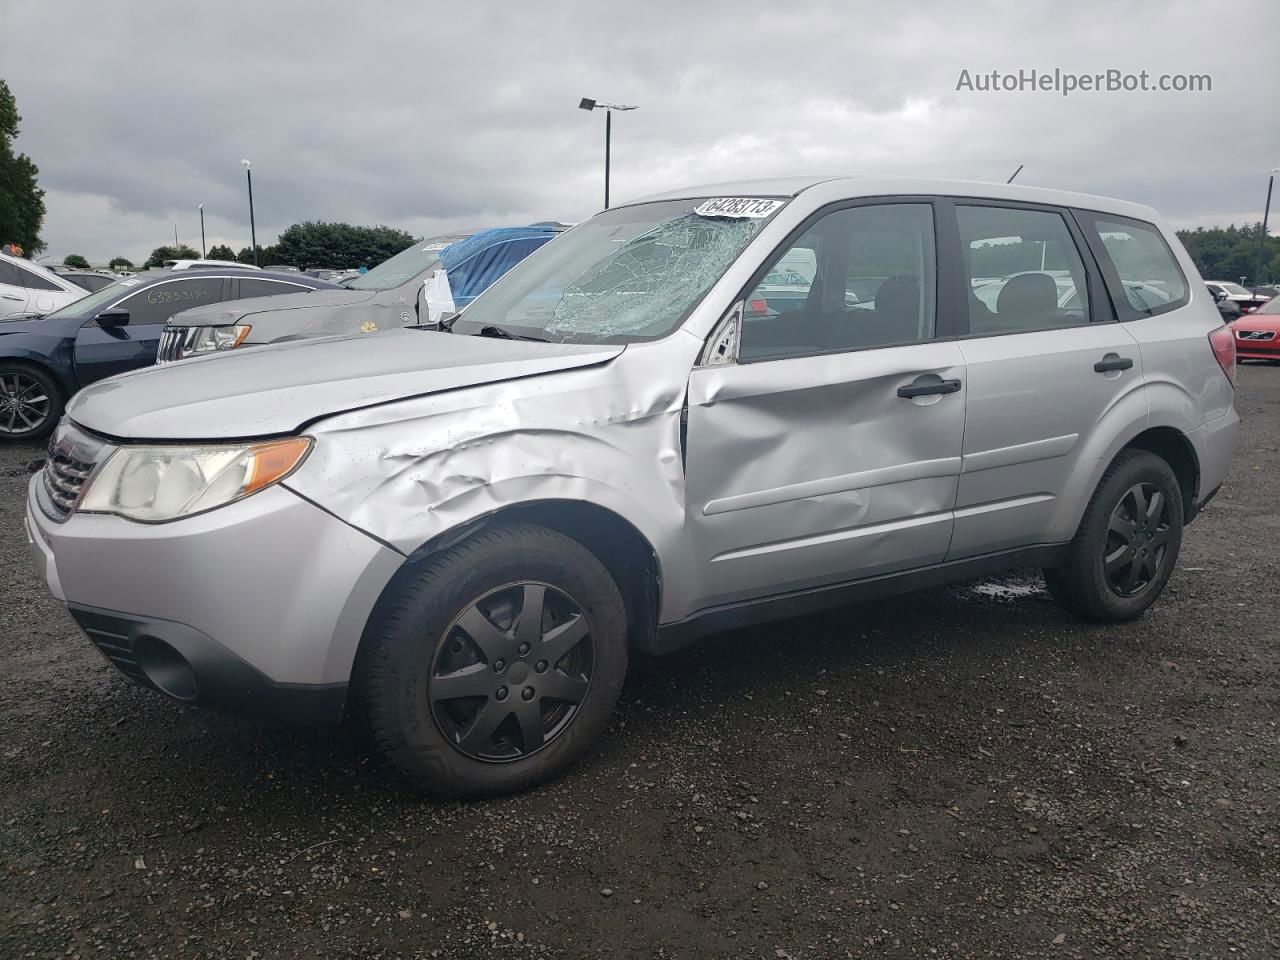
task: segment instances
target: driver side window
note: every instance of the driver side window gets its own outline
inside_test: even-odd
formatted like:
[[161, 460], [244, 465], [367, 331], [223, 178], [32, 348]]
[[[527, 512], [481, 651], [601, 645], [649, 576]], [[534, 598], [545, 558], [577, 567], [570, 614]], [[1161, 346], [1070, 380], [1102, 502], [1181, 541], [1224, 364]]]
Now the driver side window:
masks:
[[936, 265], [932, 207], [927, 203], [898, 203], [848, 207], [822, 217], [775, 257], [766, 273], [746, 298], [739, 353], [743, 362], [907, 344], [932, 339], [935, 327]]

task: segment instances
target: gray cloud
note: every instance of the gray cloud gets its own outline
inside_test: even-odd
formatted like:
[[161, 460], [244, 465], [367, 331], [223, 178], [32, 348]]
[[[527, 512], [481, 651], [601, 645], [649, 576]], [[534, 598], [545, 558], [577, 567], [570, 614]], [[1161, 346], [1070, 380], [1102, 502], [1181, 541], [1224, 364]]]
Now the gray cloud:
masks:
[[[1243, 58], [1240, 43], [1208, 37], [1203, 4], [1138, 0], [1095, 7], [1059, 2], [916, 4], [901, 10], [876, 3], [698, 3], [477, 2], [455, 10], [415, 3], [260, 3], [16, 4], [4, 7], [0, 65], [25, 117], [19, 146], [38, 162], [49, 210], [45, 234], [51, 254], [142, 257], [174, 235], [198, 243], [197, 203], [205, 202], [209, 242], [248, 243], [242, 156], [252, 157], [259, 242], [269, 242], [287, 224], [306, 219], [384, 222], [422, 234], [460, 226], [585, 218], [601, 205], [602, 117], [575, 109], [580, 95], [641, 104], [640, 111], [615, 117], [614, 196], [621, 199], [693, 182], [805, 171], [1002, 179], [1024, 162], [1020, 182], [1130, 198], [1153, 204], [1179, 224], [1260, 219], [1267, 170], [1280, 163], [1280, 135], [1274, 120], [1280, 63], [1263, 52]], [[1057, 68], [1082, 74], [1106, 69], [1213, 75], [1211, 93], [974, 93], [955, 90], [959, 73]], [[1252, 25], [1243, 36], [1276, 36], [1280, 5], [1239, 0], [1216, 5], [1214, 22]]]

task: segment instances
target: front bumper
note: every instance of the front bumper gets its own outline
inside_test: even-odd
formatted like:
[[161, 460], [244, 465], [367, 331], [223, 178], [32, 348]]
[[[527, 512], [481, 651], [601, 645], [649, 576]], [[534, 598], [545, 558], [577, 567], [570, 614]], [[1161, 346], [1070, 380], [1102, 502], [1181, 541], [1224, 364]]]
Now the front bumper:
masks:
[[1280, 336], [1273, 331], [1263, 330], [1242, 329], [1238, 327], [1233, 327], [1235, 338], [1236, 354], [1238, 359], [1263, 359], [1280, 360]]
[[73, 514], [62, 523], [48, 518], [35, 501], [40, 492], [38, 475], [29, 488], [25, 522], [33, 561], [55, 597], [63, 601], [94, 644], [125, 676], [185, 703], [303, 722], [338, 721], [360, 637], [378, 596], [405, 558], [279, 485], [225, 507], [168, 524], [146, 525], [111, 516]]

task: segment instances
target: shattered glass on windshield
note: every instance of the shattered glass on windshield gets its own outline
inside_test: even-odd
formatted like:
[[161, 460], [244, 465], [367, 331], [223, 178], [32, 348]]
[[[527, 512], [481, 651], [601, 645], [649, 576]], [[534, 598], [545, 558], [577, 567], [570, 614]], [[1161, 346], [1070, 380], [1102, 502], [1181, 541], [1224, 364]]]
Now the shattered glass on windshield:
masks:
[[657, 225], [623, 244], [613, 256], [599, 263], [566, 287], [546, 329], [549, 333], [650, 334], [655, 323], [662, 324], [668, 317], [682, 313], [691, 300], [698, 299], [718, 278], [759, 229], [760, 221], [747, 219], [731, 220], [708, 219], [691, 213]]
[[785, 201], [735, 198], [721, 201], [732, 209], [698, 213], [700, 199], [658, 201], [607, 210], [569, 231], [511, 270], [461, 313], [451, 328], [455, 333], [508, 336], [536, 340], [621, 343], [663, 337], [678, 327]]

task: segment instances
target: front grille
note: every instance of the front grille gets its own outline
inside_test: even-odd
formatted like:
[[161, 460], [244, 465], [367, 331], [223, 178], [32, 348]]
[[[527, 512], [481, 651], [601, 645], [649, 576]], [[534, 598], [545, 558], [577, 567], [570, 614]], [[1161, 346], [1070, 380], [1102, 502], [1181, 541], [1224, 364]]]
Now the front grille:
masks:
[[59, 519], [65, 519], [76, 506], [83, 490], [84, 484], [94, 468], [95, 464], [75, 459], [68, 454], [51, 449], [43, 474], [43, 483], [54, 511]]
[[1264, 331], [1256, 330], [1252, 331], [1244, 330], [1237, 330], [1237, 339], [1241, 340], [1262, 341], [1269, 341], [1275, 338], [1276, 334], [1274, 331]]
[[157, 350], [156, 363], [161, 364], [176, 361], [182, 359], [186, 328], [176, 327], [164, 327], [161, 333]]
[[50, 442], [48, 455], [42, 475], [43, 498], [37, 498], [40, 505], [51, 518], [59, 521], [64, 520], [77, 506], [89, 477], [106, 452], [103, 442], [80, 430], [65, 419], [59, 426]]

